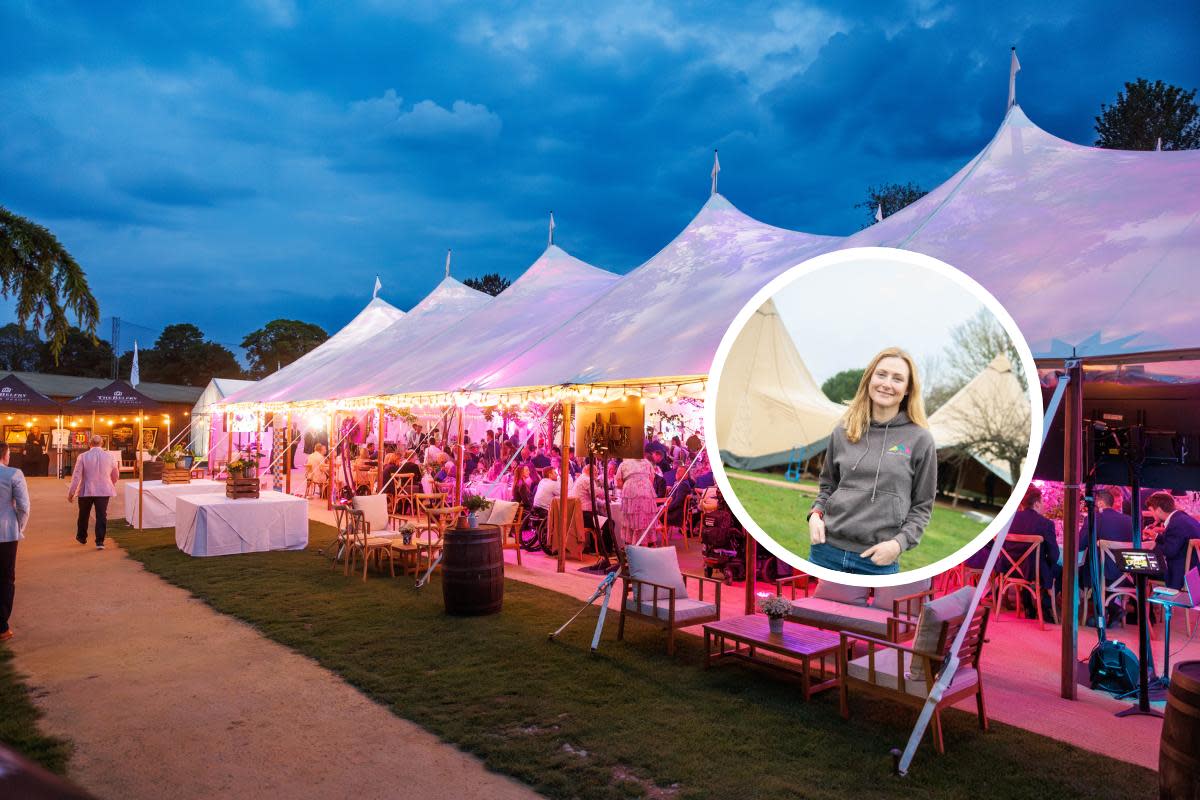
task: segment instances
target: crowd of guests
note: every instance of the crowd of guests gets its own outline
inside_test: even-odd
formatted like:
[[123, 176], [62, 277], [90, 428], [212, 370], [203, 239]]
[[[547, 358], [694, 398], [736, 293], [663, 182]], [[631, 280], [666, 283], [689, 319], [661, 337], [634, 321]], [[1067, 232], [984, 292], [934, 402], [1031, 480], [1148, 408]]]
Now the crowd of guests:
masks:
[[[1162, 556], [1168, 568], [1163, 580], [1170, 588], [1182, 588], [1184, 579], [1188, 541], [1200, 537], [1200, 522], [1183, 510], [1176, 507], [1176, 498], [1167, 491], [1143, 490], [1142, 507], [1148, 518], [1142, 532], [1142, 548], [1153, 550]], [[1041, 489], [1034, 484], [1027, 491], [1012, 521], [1010, 533], [1040, 536], [1042, 540], [1037, 571], [1042, 586], [1041, 599], [1043, 617], [1053, 618], [1052, 604], [1062, 578], [1062, 555], [1054, 522], [1048, 518]], [[1111, 542], [1131, 545], [1133, 541], [1132, 501], [1124, 487], [1102, 487], [1095, 491], [1096, 536], [1097, 542]], [[1091, 541], [1086, 512], [1081, 509], [1082, 521], [1077, 537], [1080, 587], [1087, 589], [1094, 585], [1094, 566], [1086, 558]], [[1134, 609], [1126, 603], [1122, 595], [1112, 597], [1104, 615], [1110, 624], [1132, 616]], [[1100, 577], [1107, 586], [1120, 579], [1122, 572], [1118, 562], [1101, 554], [1102, 564], [1098, 562]], [[982, 568], [990, 550], [990, 544], [967, 560], [967, 567]], [[1015, 561], [1028, 545], [1007, 542], [1005, 548]], [[1032, 564], [1023, 564], [1020, 570], [1023, 578], [1032, 579], [1035, 571]], [[1031, 597], [1023, 596], [1022, 601], [1028, 614], [1035, 615]], [[997, 563], [998, 572], [1011, 564]]]

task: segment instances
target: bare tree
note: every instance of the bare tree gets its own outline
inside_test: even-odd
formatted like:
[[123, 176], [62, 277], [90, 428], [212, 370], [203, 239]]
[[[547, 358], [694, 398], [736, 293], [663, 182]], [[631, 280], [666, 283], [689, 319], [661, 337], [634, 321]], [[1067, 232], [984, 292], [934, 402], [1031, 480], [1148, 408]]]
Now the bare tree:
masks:
[[1030, 415], [1028, 404], [1023, 397], [1014, 397], [992, 392], [979, 392], [966, 394], [945, 409], [944, 424], [951, 430], [954, 443], [950, 450], [955, 461], [961, 461], [971, 456], [1006, 465], [1009, 470], [1012, 484], [1017, 480], [1029, 449]]
[[1001, 324], [987, 309], [980, 309], [977, 314], [954, 328], [951, 333], [951, 340], [945, 351], [945, 366], [946, 386], [956, 391], [964, 386], [982, 372], [998, 354], [1004, 353], [1011, 363], [1014, 372], [1024, 389], [1028, 386], [1017, 349]]

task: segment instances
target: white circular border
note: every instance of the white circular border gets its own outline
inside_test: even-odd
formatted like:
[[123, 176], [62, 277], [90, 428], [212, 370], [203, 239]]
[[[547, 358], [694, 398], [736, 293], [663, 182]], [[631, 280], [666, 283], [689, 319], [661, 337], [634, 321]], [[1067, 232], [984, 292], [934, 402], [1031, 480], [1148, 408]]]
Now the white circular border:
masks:
[[999, 320], [1017, 349], [1027, 378], [1031, 423], [1028, 455], [1011, 495], [999, 513], [976, 538], [950, 555], [930, 565], [889, 575], [856, 575], [828, 569], [814, 564], [779, 544], [763, 530], [741, 504], [728, 479], [715, 435], [706, 435], [706, 446], [715, 481], [734, 513], [758, 542], [783, 561], [820, 579], [842, 584], [868, 587], [895, 586], [929, 579], [962, 563], [996, 535], [999, 529], [1014, 513], [1032, 481], [1042, 443], [1043, 411], [1036, 366], [1030, 347], [1013, 318], [995, 297], [971, 277], [940, 260], [917, 252], [881, 247], [863, 247], [842, 250], [818, 256], [791, 268], [771, 281], [753, 296], [737, 314], [721, 341], [711, 367], [705, 399], [705, 425], [708, 432], [716, 432], [716, 401], [722, 371], [734, 342], [758, 308], [785, 287], [806, 275], [830, 267], [868, 259], [887, 261], [925, 269], [969, 291]]

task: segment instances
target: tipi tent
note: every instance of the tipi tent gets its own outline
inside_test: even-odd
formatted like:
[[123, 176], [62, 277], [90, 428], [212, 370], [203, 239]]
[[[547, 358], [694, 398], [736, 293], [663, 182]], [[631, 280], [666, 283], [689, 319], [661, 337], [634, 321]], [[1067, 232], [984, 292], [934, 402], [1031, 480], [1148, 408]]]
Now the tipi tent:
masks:
[[[1002, 354], [995, 357], [984, 370], [950, 398], [930, 416], [929, 423], [931, 432], [939, 449], [957, 446], [981, 438], [997, 438], [1010, 433], [1022, 441], [1027, 440], [1029, 423], [1029, 399], [1008, 358]], [[1009, 467], [991, 452], [986, 453], [973, 450], [970, 454], [990, 471], [1010, 485], [1014, 483]]]
[[825, 396], [807, 368], [772, 301], [768, 300], [758, 309], [738, 335], [725, 362], [718, 389], [716, 416], [717, 436], [723, 461], [730, 466], [757, 469], [788, 462], [793, 448], [823, 447], [846, 408]]

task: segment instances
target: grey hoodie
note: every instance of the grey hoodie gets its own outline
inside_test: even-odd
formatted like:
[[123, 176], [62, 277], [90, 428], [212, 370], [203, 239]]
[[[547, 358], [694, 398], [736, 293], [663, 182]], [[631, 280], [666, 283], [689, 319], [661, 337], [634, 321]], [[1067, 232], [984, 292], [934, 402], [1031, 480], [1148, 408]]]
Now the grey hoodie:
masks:
[[839, 424], [831, 435], [813, 509], [823, 512], [828, 544], [858, 554], [876, 544], [893, 539], [906, 551], [917, 545], [931, 517], [936, 489], [936, 451], [930, 431], [911, 422], [906, 413], [902, 411], [886, 424], [872, 423], [857, 443], [848, 442], [844, 425]]

